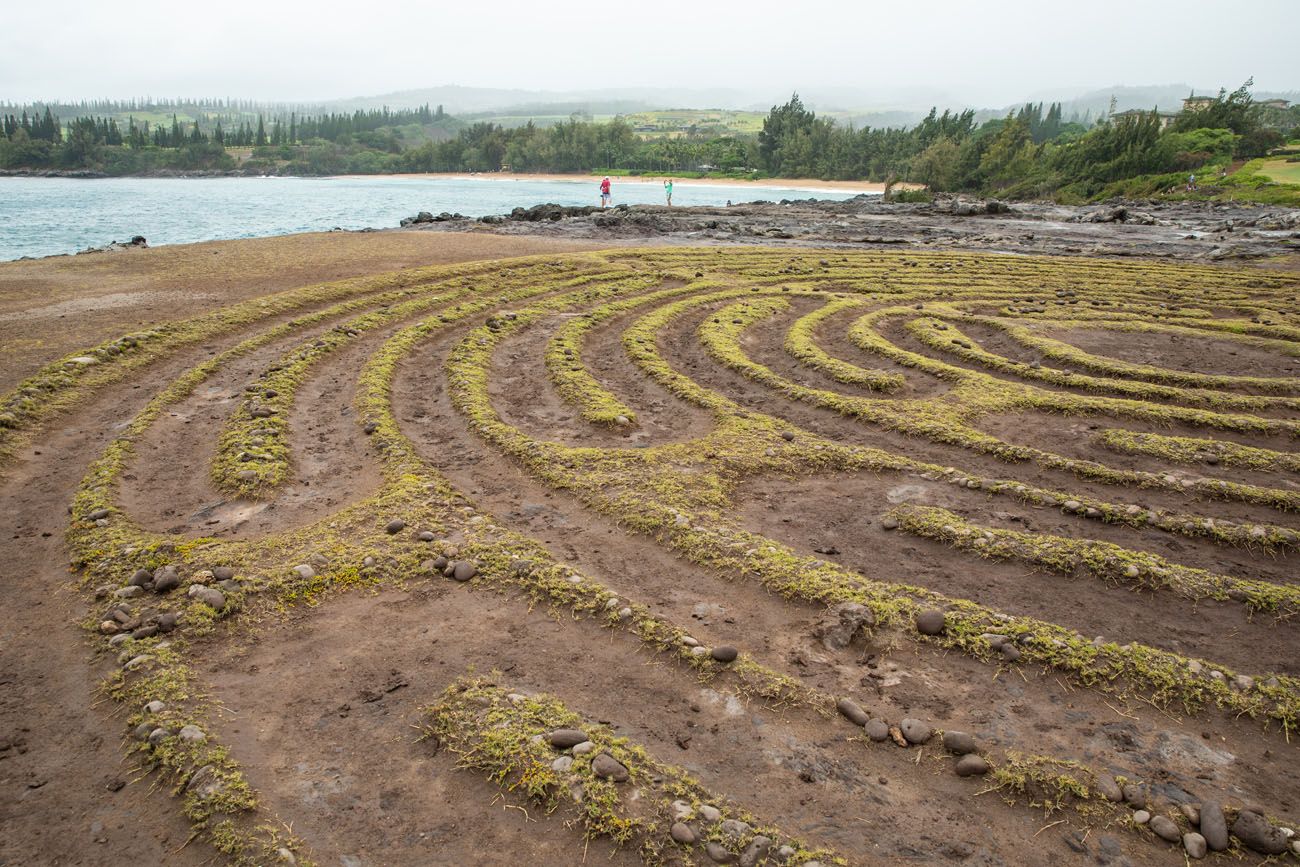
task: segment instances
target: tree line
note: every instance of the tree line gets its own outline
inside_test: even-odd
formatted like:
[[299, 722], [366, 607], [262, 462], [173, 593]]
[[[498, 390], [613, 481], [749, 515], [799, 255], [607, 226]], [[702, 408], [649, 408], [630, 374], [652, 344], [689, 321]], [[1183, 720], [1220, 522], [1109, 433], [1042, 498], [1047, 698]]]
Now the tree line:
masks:
[[[772, 107], [758, 135], [641, 137], [623, 120], [509, 127], [483, 121], [464, 126], [438, 108], [364, 111], [232, 119], [227, 127], [221, 117], [152, 124], [129, 117], [124, 130], [115, 120], [86, 115], [65, 125], [47, 108], [39, 115], [3, 116], [0, 168], [91, 168], [114, 175], [173, 167], [307, 175], [351, 173], [516, 171], [521, 172], [715, 173], [728, 175], [917, 182], [934, 191], [969, 191], [1015, 198], [1046, 197], [1078, 201], [1103, 195], [1158, 191], [1179, 181], [1175, 175], [1257, 156], [1283, 142], [1282, 130], [1300, 126], [1300, 107], [1280, 110], [1255, 105], [1247, 83], [1231, 93], [1223, 91], [1206, 107], [1170, 118], [1155, 111], [1108, 114], [1099, 120], [1065, 116], [1060, 104], [1029, 103], [1006, 115], [978, 123], [974, 111], [932, 111], [909, 128], [841, 125], [807, 108], [796, 93], [787, 103]], [[251, 151], [238, 165], [228, 149], [247, 148]]]

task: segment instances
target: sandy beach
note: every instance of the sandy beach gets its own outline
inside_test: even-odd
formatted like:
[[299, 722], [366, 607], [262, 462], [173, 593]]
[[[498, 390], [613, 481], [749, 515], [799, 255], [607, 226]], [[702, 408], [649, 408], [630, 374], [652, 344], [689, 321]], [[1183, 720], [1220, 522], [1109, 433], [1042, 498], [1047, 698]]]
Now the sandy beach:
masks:
[[[816, 179], [765, 178], [753, 181], [725, 178], [673, 178], [676, 187], [722, 186], [744, 186], [756, 189], [778, 189], [851, 193], [883, 193], [885, 184], [863, 181], [827, 181]], [[534, 173], [492, 172], [488, 173], [403, 173], [384, 175], [383, 177], [467, 180], [572, 182], [597, 184], [601, 177], [597, 175]], [[642, 185], [660, 186], [669, 176], [611, 176], [611, 183], [616, 186]], [[920, 188], [913, 184], [897, 184], [895, 188]], [[342, 177], [377, 177], [373, 175], [343, 175]]]

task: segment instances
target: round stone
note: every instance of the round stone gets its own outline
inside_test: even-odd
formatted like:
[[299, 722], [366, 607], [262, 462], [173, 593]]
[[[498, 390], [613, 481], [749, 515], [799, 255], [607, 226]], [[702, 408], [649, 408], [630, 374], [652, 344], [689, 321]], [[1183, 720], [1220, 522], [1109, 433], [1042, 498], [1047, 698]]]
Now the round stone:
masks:
[[719, 843], [711, 841], [706, 844], [706, 853], [710, 859], [719, 864], [728, 864], [733, 863], [739, 859], [736, 854], [729, 851]]
[[392, 535], [397, 533], [404, 529], [406, 525], [405, 521], [398, 519], [394, 519], [386, 523], [385, 530], [388, 534]]
[[883, 742], [889, 739], [889, 728], [887, 723], [881, 719], [877, 718], [873, 718], [866, 723], [865, 727], [865, 731], [868, 737], [874, 742]]
[[213, 576], [217, 581], [234, 580], [236, 573], [233, 567], [226, 566], [217, 566], [212, 571]]
[[1238, 816], [1232, 827], [1232, 834], [1239, 838], [1246, 847], [1260, 854], [1269, 855], [1283, 854], [1288, 847], [1288, 839], [1284, 832], [1270, 825], [1262, 815], [1253, 811], [1243, 810]]
[[738, 655], [738, 650], [731, 646], [724, 645], [713, 648], [711, 654], [712, 658], [717, 661], [723, 663], [729, 663], [735, 660]]
[[1206, 840], [1201, 834], [1194, 832], [1190, 832], [1182, 835], [1182, 842], [1188, 857], [1195, 860], [1199, 860], [1205, 857], [1208, 849]]
[[587, 754], [591, 752], [595, 749], [595, 745], [590, 741], [584, 741], [577, 744], [572, 747], [572, 754], [575, 756], [579, 756]]
[[919, 720], [911, 718], [904, 718], [900, 724], [900, 728], [905, 738], [910, 744], [919, 745], [926, 743], [932, 738], [933, 730], [929, 725]]
[[1133, 822], [1138, 825], [1145, 825], [1150, 821], [1151, 815], [1146, 809], [1141, 809], [1134, 812], [1132, 816]]
[[435, 540], [435, 534], [427, 530], [418, 532], [417, 536], [417, 540], [423, 542], [431, 542]]
[[943, 735], [943, 744], [945, 749], [956, 755], [965, 755], [976, 752], [976, 744], [973, 736], [968, 733], [957, 731], [945, 731]]
[[200, 743], [206, 740], [206, 736], [197, 726], [191, 725], [186, 725], [179, 730], [179, 737], [184, 741], [194, 743]]
[[452, 578], [457, 581], [462, 582], [469, 581], [477, 575], [477, 568], [474, 563], [467, 561], [460, 561], [455, 564], [452, 573]]
[[990, 766], [984, 758], [974, 753], [970, 753], [961, 757], [955, 764], [955, 770], [958, 775], [963, 777], [972, 776], [979, 776], [988, 772]]
[[1096, 785], [1097, 789], [1108, 802], [1117, 803], [1123, 800], [1123, 793], [1121, 788], [1112, 776], [1108, 774], [1102, 774], [1097, 777]]
[[226, 601], [225, 596], [219, 591], [215, 589], [204, 587], [194, 594], [197, 600], [219, 611], [225, 607]]
[[158, 727], [152, 730], [149, 734], [147, 739], [150, 746], [157, 746], [170, 735], [165, 728]]
[[558, 757], [553, 761], [552, 766], [553, 770], [558, 773], [567, 773], [571, 768], [574, 761], [572, 757], [567, 755]]
[[627, 768], [607, 753], [602, 752], [596, 755], [591, 764], [592, 770], [596, 776], [618, 782], [626, 781], [630, 775]]
[[670, 835], [673, 840], [679, 844], [688, 845], [694, 843], [697, 838], [695, 832], [686, 824], [680, 821], [674, 823], [670, 829]]
[[930, 609], [918, 613], [916, 617], [916, 628], [922, 635], [936, 636], [944, 633], [946, 617], [943, 611]]
[[315, 577], [316, 573], [315, 569], [311, 566], [306, 564], [301, 564], [294, 567], [293, 570], [301, 579], [309, 580]]
[[138, 569], [127, 582], [131, 585], [143, 587], [151, 583], [153, 579], [153, 574], [149, 570], [143, 569]]
[[586, 733], [577, 729], [563, 728], [549, 732], [548, 739], [551, 746], [557, 749], [566, 749], [589, 740]]
[[1149, 826], [1154, 833], [1164, 840], [1171, 843], [1175, 843], [1180, 841], [1182, 835], [1178, 826], [1173, 820], [1166, 816], [1162, 815], [1155, 815], [1150, 819]]
[[899, 522], [894, 518], [890, 517], [882, 520], [881, 525], [884, 530], [894, 530], [899, 528]]
[[1013, 643], [1009, 641], [999, 646], [999, 651], [1005, 660], [1009, 662], [1016, 662], [1022, 657], [1022, 651]]
[[151, 714], [157, 714], [162, 712], [166, 707], [165, 703], [158, 700], [154, 700], [147, 703], [144, 707], [144, 712]]
[[180, 578], [174, 570], [159, 570], [159, 573], [155, 576], [153, 584], [153, 590], [158, 593], [165, 593], [179, 586], [180, 582]]
[[718, 821], [721, 817], [721, 812], [717, 808], [710, 805], [702, 805], [699, 810], [700, 816], [710, 823]]

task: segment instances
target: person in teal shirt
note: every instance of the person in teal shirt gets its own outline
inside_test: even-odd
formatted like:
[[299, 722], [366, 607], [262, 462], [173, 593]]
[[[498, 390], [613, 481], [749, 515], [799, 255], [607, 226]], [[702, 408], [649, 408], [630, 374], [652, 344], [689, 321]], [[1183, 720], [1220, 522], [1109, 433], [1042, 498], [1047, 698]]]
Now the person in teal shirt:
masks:
[[664, 182], [664, 187], [668, 206], [671, 207], [672, 203], [673, 187], [673, 183], [672, 179], [666, 179]]

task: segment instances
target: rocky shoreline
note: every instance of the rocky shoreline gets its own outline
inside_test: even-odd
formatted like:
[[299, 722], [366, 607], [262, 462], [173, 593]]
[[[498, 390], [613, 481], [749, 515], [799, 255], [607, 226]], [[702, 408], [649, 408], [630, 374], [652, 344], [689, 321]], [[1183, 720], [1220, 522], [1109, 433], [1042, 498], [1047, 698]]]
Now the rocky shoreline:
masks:
[[548, 203], [476, 219], [449, 213], [436, 215], [426, 212], [402, 221], [402, 228], [426, 231], [475, 231], [501, 234], [702, 244], [748, 244], [845, 247], [908, 246], [1056, 255], [1119, 256], [1214, 260], [1255, 259], [1300, 252], [1300, 210], [1230, 203], [1114, 201], [1099, 205], [1070, 206], [1044, 202], [1007, 203], [991, 199], [940, 197], [929, 203], [888, 203], [878, 196], [864, 195], [840, 202], [814, 199], [749, 202], [726, 207], [617, 206], [606, 209], [589, 206], [574, 207]]

